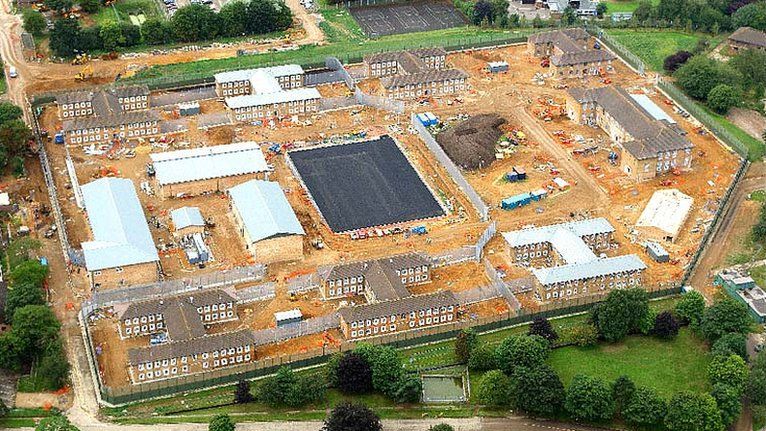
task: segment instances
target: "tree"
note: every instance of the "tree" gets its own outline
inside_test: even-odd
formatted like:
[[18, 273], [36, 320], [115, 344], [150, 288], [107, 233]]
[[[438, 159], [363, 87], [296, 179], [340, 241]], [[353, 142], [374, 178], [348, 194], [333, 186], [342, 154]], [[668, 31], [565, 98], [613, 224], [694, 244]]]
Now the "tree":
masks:
[[635, 22], [642, 23], [651, 19], [656, 15], [656, 11], [652, 3], [648, 0], [641, 0], [638, 6], [634, 12], [632, 18]]
[[705, 100], [712, 89], [721, 84], [725, 84], [734, 87], [741, 81], [741, 75], [734, 69], [728, 65], [702, 55], [696, 55], [675, 71], [674, 76], [681, 87], [691, 96], [701, 100]]
[[628, 289], [611, 291], [604, 302], [593, 307], [591, 311], [591, 319], [602, 337], [609, 342], [619, 341], [630, 333], [638, 332], [642, 321], [649, 312], [647, 292], [642, 289], [632, 288]]
[[494, 21], [493, 9], [492, 5], [489, 1], [485, 0], [478, 0], [474, 5], [472, 20], [475, 25], [481, 25], [485, 20], [488, 24], [492, 24]]
[[724, 114], [728, 113], [729, 109], [738, 105], [742, 95], [739, 90], [729, 85], [723, 84], [719, 84], [711, 90], [707, 97], [708, 106], [719, 114]]
[[674, 394], [668, 405], [667, 413], [665, 417], [665, 424], [669, 431], [723, 431], [724, 427], [718, 407], [715, 400], [708, 394], [702, 394], [685, 391]]
[[715, 401], [720, 411], [722, 422], [727, 427], [735, 422], [740, 416], [742, 409], [742, 390], [741, 390], [729, 385], [720, 383], [714, 385], [711, 394]]
[[673, 315], [670, 311], [664, 311], [656, 315], [654, 322], [654, 325], [651, 332], [656, 336], [660, 338], [667, 339], [673, 338], [678, 335], [680, 325]]
[[[21, 108], [9, 102], [0, 102], [0, 125], [5, 124], [11, 121], [21, 119], [23, 112]], [[25, 9], [25, 12], [33, 10], [31, 9]]]
[[428, 431], [454, 431], [454, 429], [451, 425], [444, 423], [439, 423], [441, 424], [434, 425], [430, 427]]
[[27, 8], [23, 10], [22, 14], [23, 28], [28, 32], [34, 35], [38, 36], [42, 34], [47, 27], [47, 23], [42, 13], [36, 10]]
[[546, 26], [546, 22], [537, 15], [536, 14], [532, 21], [532, 24], [533, 28], [542, 28]]
[[375, 346], [365, 343], [356, 347], [354, 351], [358, 353], [369, 363], [372, 374], [372, 388], [382, 393], [389, 397], [394, 398], [397, 388], [397, 384], [402, 374], [402, 365], [397, 350], [389, 346]]
[[72, 57], [76, 49], [80, 48], [80, 25], [77, 19], [66, 18], [54, 21], [54, 26], [51, 32], [49, 45], [54, 54], [61, 57]]
[[172, 27], [176, 38], [183, 42], [192, 42], [208, 40], [218, 36], [219, 23], [217, 14], [207, 5], [197, 4], [190, 4], [190, 5], [179, 8], [171, 19]]
[[693, 53], [686, 51], [682, 50], [670, 55], [664, 59], [663, 65], [663, 69], [668, 72], [672, 73], [674, 72], [691, 58], [693, 57]]
[[551, 342], [555, 341], [558, 337], [558, 335], [548, 320], [544, 317], [536, 317], [531, 324], [527, 335], [536, 335], [541, 337]]
[[115, 50], [119, 46], [125, 45], [125, 39], [119, 24], [113, 21], [106, 21], [101, 25], [99, 34], [105, 50], [111, 51]]
[[[149, 18], [141, 25], [140, 29], [144, 42], [150, 45], [158, 45], [172, 42], [174, 39], [173, 31], [167, 21], [159, 18]], [[227, 3], [222, 10], [226, 8], [231, 3]]]
[[239, 404], [245, 404], [253, 401], [253, 396], [250, 391], [250, 382], [246, 380], [240, 380], [237, 384], [235, 391], [234, 403]]
[[455, 342], [455, 355], [460, 363], [467, 363], [470, 357], [471, 351], [475, 348], [478, 343], [478, 338], [476, 332], [471, 328], [467, 328], [458, 333]]
[[513, 403], [516, 408], [531, 414], [550, 415], [559, 412], [564, 402], [565, 393], [563, 384], [554, 370], [545, 363], [534, 368], [517, 367], [512, 378], [514, 389]]
[[9, 409], [8, 408], [2, 400], [1, 398], [0, 400], [0, 418], [4, 417], [9, 413]]
[[228, 2], [222, 7], [219, 13], [219, 18], [221, 22], [222, 28], [225, 36], [232, 37], [237, 37], [245, 35], [247, 31], [247, 2], [245, 1], [237, 0]]
[[126, 22], [122, 22], [124, 23], [120, 23], [120, 30], [124, 41], [122, 45], [128, 47], [137, 45], [141, 43], [141, 32], [140, 27]]
[[486, 372], [479, 382], [477, 396], [481, 403], [490, 407], [497, 407], [506, 406], [510, 404], [512, 400], [512, 383], [510, 378], [500, 370], [494, 370]]
[[79, 38], [79, 44], [78, 49], [82, 51], [102, 50], [104, 49], [103, 42], [100, 36], [100, 25], [93, 25], [95, 26], [85, 28], [80, 31]]
[[732, 16], [734, 27], [739, 27], [748, 26], [759, 30], [766, 31], [766, 2], [758, 1], [739, 8]]
[[683, 295], [676, 305], [674, 310], [682, 324], [691, 325], [694, 329], [701, 323], [705, 310], [705, 299], [698, 291], [689, 291]]
[[482, 343], [475, 347], [471, 353], [468, 364], [469, 370], [476, 371], [485, 371], [498, 368], [495, 356], [495, 350], [494, 346], [484, 343]]
[[288, 29], [292, 22], [292, 14], [289, 8], [282, 1], [260, 0], [250, 0], [247, 6], [247, 32], [251, 34], [263, 34]]
[[58, 341], [60, 325], [53, 313], [48, 307], [40, 305], [29, 305], [15, 310], [12, 320], [12, 331], [15, 347], [23, 361], [30, 362], [39, 357], [40, 353], [45, 351], [52, 344]]
[[236, 427], [233, 421], [227, 414], [221, 414], [214, 417], [210, 422], [209, 427], [208, 426], [209, 431], [234, 431]]
[[32, 138], [32, 133], [28, 126], [20, 119], [16, 119], [0, 124], [0, 141], [11, 157], [17, 157], [25, 155], [28, 151], [28, 143]]
[[573, 379], [569, 387], [566, 392], [565, 408], [573, 418], [577, 420], [594, 421], [603, 421], [611, 419], [614, 414], [615, 404], [612, 395], [612, 391], [608, 383], [601, 378], [578, 374]]
[[701, 330], [703, 334], [708, 341], [713, 342], [722, 336], [728, 333], [741, 333], [745, 334], [749, 332], [752, 325], [746, 305], [727, 297], [715, 303], [705, 311], [701, 324]]
[[372, 369], [366, 359], [359, 354], [354, 352], [348, 352], [343, 355], [338, 364], [337, 371], [337, 386], [341, 392], [348, 394], [358, 394], [367, 393], [372, 390]]
[[579, 347], [587, 347], [595, 345], [598, 341], [598, 331], [594, 325], [589, 323], [584, 323], [568, 329], [564, 336], [561, 337], [565, 339], [565, 341], [573, 344]]
[[628, 376], [622, 375], [617, 378], [612, 384], [612, 397], [615, 403], [615, 414], [621, 415], [625, 407], [631, 400], [636, 390], [635, 384]]
[[290, 368], [284, 366], [279, 369], [275, 375], [264, 380], [259, 387], [258, 395], [258, 399], [263, 402], [272, 406], [280, 406], [299, 407], [304, 405], [309, 402], [314, 401], [324, 396], [324, 388], [321, 379], [297, 376]]
[[622, 412], [622, 416], [626, 422], [630, 424], [649, 428], [659, 426], [662, 422], [667, 410], [667, 405], [664, 399], [652, 389], [644, 387], [639, 387], [627, 403]]
[[729, 385], [741, 391], [743, 390], [748, 378], [749, 370], [744, 360], [738, 355], [733, 354], [728, 356], [714, 356], [708, 367], [708, 374], [711, 384], [724, 384]]
[[396, 386], [393, 398], [397, 403], [417, 403], [420, 399], [423, 388], [421, 379], [417, 375], [411, 374], [403, 374], [400, 378]]
[[599, 18], [602, 18], [607, 11], [608, 9], [606, 3], [598, 3], [596, 7], [596, 13]]
[[67, 417], [60, 414], [56, 414], [43, 418], [35, 427], [35, 431], [80, 431], [75, 426], [71, 424]]
[[745, 334], [735, 333], [730, 333], [724, 335], [714, 342], [711, 351], [711, 355], [716, 356], [724, 356], [737, 355], [743, 358], [748, 358], [746, 340], [747, 338]]
[[11, 270], [10, 277], [13, 285], [20, 284], [32, 284], [38, 286], [42, 286], [44, 279], [48, 276], [49, 270], [48, 266], [44, 265], [38, 260], [27, 260]]
[[97, 12], [100, 6], [100, 4], [98, 0], [79, 0], [79, 3], [83, 11], [92, 14]]
[[561, 21], [562, 25], [569, 26], [574, 25], [578, 20], [577, 13], [575, 9], [568, 5], [564, 10], [561, 17]]
[[345, 402], [335, 406], [326, 419], [324, 423], [323, 431], [381, 431], [382, 427], [379, 416], [363, 404]]
[[45, 305], [45, 300], [42, 289], [36, 285], [28, 283], [23, 284], [14, 284], [14, 287], [8, 289], [5, 307], [5, 316], [12, 316], [17, 309], [30, 305]]
[[71, 9], [73, 5], [73, 0], [44, 0], [45, 5], [52, 10], [62, 14], [67, 11]]
[[750, 374], [750, 378], [747, 385], [746, 393], [751, 403], [755, 405], [760, 405], [766, 407], [766, 350], [762, 350], [756, 357], [753, 362]]
[[513, 375], [515, 367], [521, 367], [534, 368], [544, 363], [548, 356], [550, 350], [548, 341], [539, 336], [533, 335], [514, 335], [506, 338], [496, 349], [496, 362], [500, 369], [508, 375]]
[[739, 50], [736, 55], [730, 59], [730, 64], [743, 75], [746, 81], [746, 86], [753, 86], [759, 84], [766, 85], [766, 52], [755, 49]]
[[41, 379], [43, 388], [47, 390], [54, 391], [66, 386], [68, 382], [69, 370], [70, 368], [61, 342], [58, 340], [48, 346], [40, 359], [33, 368], [32, 372]]

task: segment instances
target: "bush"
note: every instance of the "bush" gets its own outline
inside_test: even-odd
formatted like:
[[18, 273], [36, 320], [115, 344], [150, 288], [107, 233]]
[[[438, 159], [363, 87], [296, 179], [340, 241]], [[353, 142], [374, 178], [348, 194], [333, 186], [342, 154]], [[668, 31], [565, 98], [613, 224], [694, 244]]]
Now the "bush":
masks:
[[341, 358], [338, 364], [336, 378], [337, 386], [344, 394], [361, 394], [370, 392], [373, 388], [372, 381], [372, 370], [367, 360], [358, 353], [350, 352], [346, 352]]
[[752, 325], [747, 307], [738, 301], [728, 297], [715, 303], [705, 311], [701, 324], [701, 330], [706, 339], [710, 342], [714, 342], [719, 338], [729, 333], [741, 333], [745, 334], [749, 332]]
[[558, 337], [558, 335], [550, 323], [549, 320], [543, 317], [536, 317], [533, 321], [531, 325], [529, 330], [528, 335], [536, 335], [541, 337], [551, 342], [555, 341]]
[[749, 372], [747, 365], [743, 359], [737, 355], [732, 355], [728, 356], [714, 356], [708, 367], [708, 375], [712, 385], [721, 384], [729, 385], [740, 391], [744, 390], [745, 384], [747, 383]]
[[420, 401], [423, 388], [421, 379], [417, 375], [411, 374], [407, 374], [400, 377], [393, 399], [398, 403], [416, 403]]
[[374, 346], [370, 344], [360, 344], [355, 348], [354, 352], [359, 353], [367, 362], [370, 366], [372, 375], [372, 388], [391, 398], [395, 398], [398, 383], [403, 373], [402, 366], [397, 350], [389, 346]]
[[570, 416], [577, 420], [594, 421], [605, 421], [613, 418], [615, 405], [610, 386], [602, 379], [584, 375], [576, 375], [573, 379], [566, 393], [565, 409], [569, 412]]
[[548, 341], [539, 336], [518, 335], [508, 337], [496, 348], [496, 362], [501, 370], [511, 377], [516, 367], [535, 368], [544, 363], [548, 357], [550, 348]]
[[728, 426], [734, 423], [739, 417], [742, 411], [742, 390], [726, 384], [719, 384], [714, 385], [711, 394], [715, 400], [721, 414], [721, 418], [724, 425]]
[[500, 370], [493, 370], [484, 374], [479, 383], [477, 393], [477, 397], [481, 403], [490, 407], [498, 407], [511, 405], [512, 397], [511, 393], [512, 389], [512, 384], [511, 379]]
[[214, 417], [211, 421], [209, 425], [209, 431], [235, 431], [235, 424], [227, 414], [221, 414]]
[[720, 114], [726, 114], [729, 110], [729, 109], [738, 105], [741, 99], [742, 95], [738, 89], [726, 84], [719, 84], [711, 90], [707, 97], [707, 101], [710, 108]]
[[445, 423], [441, 423], [441, 424], [434, 425], [430, 427], [429, 426], [429, 431], [454, 431], [454, 428], [450, 425]]
[[492, 370], [498, 368], [495, 358], [495, 350], [494, 346], [484, 343], [485, 344], [480, 344], [472, 350], [469, 360], [468, 365], [469, 370], [474, 371], [483, 371]]
[[698, 291], [689, 291], [683, 295], [675, 307], [675, 313], [681, 322], [682, 324], [689, 325], [695, 328], [701, 323], [705, 310], [705, 299]]
[[47, 23], [44, 17], [41, 12], [29, 8], [25, 8], [22, 12], [23, 29], [28, 32], [35, 35], [41, 35], [45, 31], [47, 27]]
[[557, 414], [562, 408], [565, 397], [564, 386], [556, 372], [546, 363], [534, 368], [517, 367], [512, 378], [514, 390], [513, 405], [518, 409], [531, 414], [548, 415]]
[[237, 404], [245, 404], [253, 401], [253, 397], [250, 391], [250, 385], [249, 381], [245, 380], [240, 380], [237, 384], [235, 391], [235, 395], [234, 402]]
[[666, 57], [663, 63], [663, 69], [668, 72], [673, 73], [680, 67], [688, 61], [693, 55], [691, 52], [681, 50], [677, 52]]
[[573, 344], [579, 347], [588, 347], [596, 345], [598, 341], [598, 331], [594, 325], [587, 323], [583, 323], [583, 324], [570, 328], [563, 334], [560, 341], [565, 344]]
[[741, 75], [734, 69], [728, 65], [709, 58], [703, 55], [697, 55], [690, 59], [673, 74], [679, 86], [685, 90], [687, 94], [700, 100], [706, 100], [712, 89], [721, 84], [725, 84], [734, 87], [741, 81]]
[[751, 374], [746, 391], [748, 397], [752, 404], [766, 407], [766, 350], [759, 352], [752, 364]]
[[631, 333], [636, 333], [640, 331], [642, 323], [649, 312], [648, 295], [643, 289], [637, 288], [617, 290], [611, 291], [605, 301], [594, 306], [591, 310], [591, 319], [601, 336], [608, 342], [615, 342], [620, 340]]
[[676, 337], [679, 331], [680, 325], [671, 312], [667, 311], [663, 311], [656, 316], [652, 332], [656, 336], [663, 339], [668, 339]]
[[382, 427], [379, 416], [364, 405], [359, 403], [354, 403], [344, 402], [334, 407], [326, 419], [324, 423], [323, 431], [381, 431]]
[[636, 390], [635, 384], [628, 376], [622, 375], [615, 380], [612, 384], [612, 396], [615, 402], [615, 412], [619, 415], [621, 415], [623, 410], [632, 398]]
[[478, 344], [478, 340], [476, 332], [473, 329], [469, 328], [460, 331], [456, 337], [455, 344], [455, 354], [460, 363], [466, 363], [469, 361], [471, 352], [476, 346]]
[[721, 415], [715, 400], [708, 394], [701, 394], [690, 392], [680, 392], [673, 395], [668, 405], [667, 412], [665, 419], [665, 425], [669, 431], [724, 431], [724, 426], [722, 422]]
[[744, 334], [734, 333], [730, 333], [722, 336], [712, 344], [711, 355], [716, 356], [724, 356], [737, 355], [743, 358], [748, 358], [746, 343], [747, 336]]
[[655, 427], [661, 424], [666, 413], [667, 407], [666, 401], [652, 389], [644, 387], [638, 387], [630, 399], [623, 410], [622, 415], [626, 422], [633, 425], [648, 427]]
[[324, 382], [316, 376], [312, 376], [304, 377], [295, 375], [289, 367], [282, 366], [275, 375], [267, 378], [260, 384], [258, 392], [258, 399], [262, 402], [275, 407], [281, 406], [296, 407], [300, 407], [323, 398], [325, 394]]

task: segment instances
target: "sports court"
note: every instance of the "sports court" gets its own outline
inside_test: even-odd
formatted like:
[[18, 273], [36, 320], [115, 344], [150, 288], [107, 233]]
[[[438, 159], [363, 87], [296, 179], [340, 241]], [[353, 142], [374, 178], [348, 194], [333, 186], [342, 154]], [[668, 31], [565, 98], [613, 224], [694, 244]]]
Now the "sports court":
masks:
[[374, 140], [302, 150], [290, 151], [288, 156], [305, 187], [332, 231], [338, 233], [364, 228], [390, 225], [405, 222], [442, 216], [444, 211], [392, 138], [386, 135]]
[[462, 14], [451, 3], [434, 1], [421, 1], [411, 3], [353, 7], [348, 10], [368, 37], [373, 37], [443, 29], [461, 26], [466, 23]]

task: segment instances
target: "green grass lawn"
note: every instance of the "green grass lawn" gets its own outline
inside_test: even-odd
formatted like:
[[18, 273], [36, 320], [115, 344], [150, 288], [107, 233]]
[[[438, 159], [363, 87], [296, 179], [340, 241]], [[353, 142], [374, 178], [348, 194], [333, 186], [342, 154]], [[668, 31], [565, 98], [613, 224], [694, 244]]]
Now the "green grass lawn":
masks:
[[111, 21], [131, 23], [130, 15], [138, 15], [143, 14], [147, 20], [152, 17], [163, 16], [157, 3], [153, 0], [119, 0], [111, 6], [105, 7], [101, 7], [96, 14], [90, 16], [98, 24], [102, 24], [105, 22]]
[[324, 21], [320, 22], [319, 26], [325, 34], [328, 42], [335, 43], [349, 41], [361, 41], [367, 39], [363, 32], [356, 21], [351, 15], [346, 8], [331, 5], [325, 0], [321, 0], [319, 12]]
[[708, 358], [706, 345], [687, 329], [683, 329], [675, 340], [665, 341], [652, 337], [632, 336], [617, 344], [603, 344], [590, 348], [568, 347], [556, 349], [552, 351], [549, 363], [559, 374], [565, 385], [569, 384], [575, 375], [582, 374], [601, 377], [611, 381], [622, 375], [627, 375], [638, 385], [651, 386], [667, 399], [676, 391], [686, 390], [701, 392], [709, 390], [707, 375]]
[[761, 160], [766, 154], [766, 146], [763, 141], [760, 140], [753, 137], [732, 123], [725, 117], [709, 109], [705, 105], [699, 104], [710, 115], [725, 129], [741, 141], [748, 149], [748, 159], [752, 161]]
[[[653, 71], [663, 72], [663, 61], [669, 55], [681, 50], [693, 51], [699, 40], [710, 36], [699, 33], [688, 33], [677, 31], [641, 29], [637, 30], [627, 29], [607, 29], [607, 33], [643, 60]], [[711, 40], [711, 46], [716, 46], [724, 36], [719, 36]]]
[[37, 420], [50, 415], [50, 412], [42, 409], [11, 409], [5, 417], [0, 418], [0, 429], [19, 428], [30, 428], [35, 426]]
[[[636, 10], [640, 4], [640, 0], [607, 0], [607, 13], [622, 12], [632, 12]], [[651, 0], [652, 5], [657, 5], [659, 2], [659, 0]]]

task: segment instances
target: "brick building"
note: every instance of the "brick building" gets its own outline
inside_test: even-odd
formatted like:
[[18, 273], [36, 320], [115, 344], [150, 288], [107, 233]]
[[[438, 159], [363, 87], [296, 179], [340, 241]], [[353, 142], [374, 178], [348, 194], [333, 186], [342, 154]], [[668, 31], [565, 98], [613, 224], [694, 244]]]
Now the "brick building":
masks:
[[202, 336], [181, 341], [140, 348], [133, 348], [128, 351], [128, 362], [130, 379], [134, 384], [165, 379], [209, 371], [221, 368], [245, 364], [255, 360], [255, 339], [252, 330], [241, 330], [233, 332]]
[[108, 143], [117, 138], [128, 139], [147, 138], [161, 134], [159, 113], [155, 111], [145, 111], [141, 112], [130, 112], [102, 117], [93, 117], [77, 118], [63, 122], [62, 130], [65, 136], [66, 143], [70, 145], [89, 145], [94, 144], [98, 145]]
[[275, 182], [256, 180], [252, 180], [231, 188], [227, 192], [230, 198], [230, 209], [238, 230], [244, 241], [246, 247], [251, 253], [256, 261], [260, 263], [272, 263], [282, 261], [299, 260], [303, 258], [303, 240], [305, 233], [279, 184]]
[[255, 69], [250, 69], [219, 73], [214, 75], [216, 94], [220, 97], [228, 97], [252, 94], [257, 93], [259, 88], [263, 88], [265, 82], [272, 81], [277, 84], [282, 90], [288, 90], [302, 87], [304, 84], [304, 71], [300, 65], [295, 64]]
[[368, 302], [385, 301], [403, 298], [410, 296], [409, 287], [431, 282], [430, 272], [432, 265], [431, 259], [419, 253], [408, 253], [374, 260], [357, 262], [323, 267], [319, 268], [320, 292], [325, 299], [333, 299], [357, 295], [364, 295]]
[[417, 73], [427, 69], [436, 70], [440, 70], [446, 68], [446, 51], [442, 48], [436, 47], [409, 51], [387, 52], [365, 56], [363, 60], [368, 77], [382, 77], [400, 74], [406, 74]]
[[457, 321], [460, 303], [451, 291], [441, 291], [435, 293], [405, 297], [400, 299], [379, 302], [371, 304], [343, 308], [339, 311], [341, 331], [347, 339], [352, 340], [399, 332], [452, 323]]
[[83, 117], [106, 117], [128, 112], [147, 110], [150, 106], [149, 100], [150, 92], [147, 86], [143, 85], [118, 87], [95, 91], [76, 91], [64, 93], [57, 96], [56, 101], [60, 118], [64, 120]]
[[566, 300], [608, 290], [640, 286], [646, 265], [634, 254], [613, 257], [597, 256], [595, 252], [602, 252], [610, 249], [614, 228], [606, 219], [599, 218], [507, 232], [502, 234], [510, 248], [516, 264], [527, 268], [531, 267], [531, 272], [535, 279], [534, 294], [535, 298], [544, 302]]
[[133, 184], [131, 180], [122, 178], [102, 178], [81, 186], [85, 209], [91, 233], [91, 240], [81, 243], [86, 267], [93, 289], [103, 289], [151, 282], [159, 280], [159, 257], [142, 208]]
[[685, 136], [686, 132], [678, 126], [671, 117], [644, 95], [633, 95], [621, 88], [612, 86], [591, 89], [575, 88], [568, 90], [566, 109], [568, 117], [574, 122], [600, 128], [608, 134], [620, 152], [620, 166], [625, 173], [636, 181], [645, 181], [662, 174], [676, 170], [690, 169], [692, 164], [692, 153], [693, 145]]
[[599, 49], [593, 49], [589, 47], [590, 37], [583, 29], [573, 28], [532, 34], [528, 39], [527, 45], [529, 54], [539, 57], [550, 57], [550, 65], [553, 77], [562, 78], [578, 78], [590, 75], [599, 75], [613, 70], [612, 63], [616, 58], [610, 51]]
[[761, 31], [748, 27], [740, 27], [728, 37], [728, 43], [731, 49], [736, 52], [736, 51], [748, 49], [755, 49], [766, 50], [766, 32]]
[[318, 111], [318, 103], [321, 98], [320, 93], [314, 88], [298, 88], [298, 89], [267, 93], [230, 97], [225, 100], [226, 107], [232, 112], [236, 120], [248, 122], [280, 117], [309, 115]]
[[157, 194], [163, 198], [198, 195], [211, 192], [222, 191], [241, 183], [252, 179], [263, 178], [270, 169], [258, 143], [254, 142], [237, 143], [150, 154], [155, 173], [153, 184]]
[[116, 317], [118, 321], [118, 329], [121, 339], [139, 337], [165, 332], [170, 341], [181, 341], [205, 335], [205, 325], [209, 325], [238, 319], [237, 312], [237, 301], [232, 292], [221, 289], [208, 289], [185, 294], [139, 302], [120, 303], [114, 307]]

